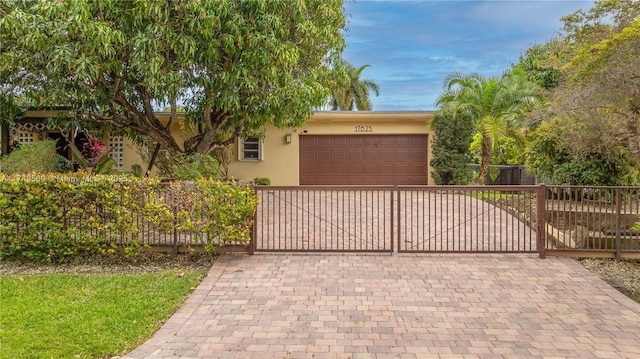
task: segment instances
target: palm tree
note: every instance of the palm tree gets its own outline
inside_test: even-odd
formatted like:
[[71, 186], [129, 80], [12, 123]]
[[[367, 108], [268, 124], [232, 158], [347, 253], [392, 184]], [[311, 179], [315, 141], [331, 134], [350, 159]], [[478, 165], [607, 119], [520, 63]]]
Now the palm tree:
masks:
[[502, 136], [518, 138], [522, 127], [522, 115], [540, 101], [538, 87], [517, 73], [507, 72], [500, 77], [491, 77], [487, 78], [477, 73], [465, 75], [455, 72], [448, 75], [445, 79], [445, 90], [438, 98], [436, 102], [437, 106], [452, 111], [454, 116], [458, 113], [465, 112], [471, 115], [482, 137], [481, 146], [481, 164], [476, 183], [484, 184], [488, 170], [494, 142]]
[[339, 71], [343, 71], [346, 75], [335, 87], [332, 92], [332, 97], [330, 101], [331, 110], [355, 111], [353, 110], [367, 111], [372, 110], [372, 106], [370, 96], [370, 91], [373, 91], [378, 97], [380, 89], [376, 83], [368, 79], [360, 79], [362, 72], [371, 65], [367, 64], [357, 68], [342, 59], [335, 68]]

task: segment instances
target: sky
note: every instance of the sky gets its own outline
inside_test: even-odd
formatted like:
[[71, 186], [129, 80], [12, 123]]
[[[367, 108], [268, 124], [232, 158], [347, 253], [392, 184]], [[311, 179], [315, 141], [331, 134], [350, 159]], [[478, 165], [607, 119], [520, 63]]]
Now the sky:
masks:
[[560, 18], [581, 9], [587, 10], [592, 7], [594, 1], [574, 0], [513, 0], [509, 1], [483, 0], [468, 1], [370, 0], [345, 0], [347, 27], [345, 34], [346, 46], [343, 57], [354, 66], [371, 65], [363, 71], [361, 78], [373, 80], [380, 86], [380, 95], [371, 94], [374, 111], [401, 111], [434, 110], [437, 96], [442, 92], [444, 79], [447, 74], [455, 71], [463, 73], [477, 72], [485, 76], [499, 75], [511, 67], [528, 48], [536, 44], [542, 44], [555, 36], [562, 26]]

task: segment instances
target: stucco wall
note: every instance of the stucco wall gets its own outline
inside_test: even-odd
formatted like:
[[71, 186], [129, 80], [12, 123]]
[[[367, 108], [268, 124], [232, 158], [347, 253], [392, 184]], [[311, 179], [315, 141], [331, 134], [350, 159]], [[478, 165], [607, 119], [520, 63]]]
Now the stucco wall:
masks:
[[[266, 177], [271, 179], [272, 185], [299, 185], [299, 136], [310, 135], [340, 135], [395, 134], [429, 134], [428, 156], [431, 160], [433, 134], [428, 124], [433, 114], [429, 112], [318, 112], [305, 125], [298, 129], [287, 129], [283, 130], [272, 127], [267, 128], [266, 135], [263, 144], [263, 161], [238, 161], [238, 144], [233, 146], [232, 160], [229, 166], [229, 174], [237, 179], [252, 180], [257, 177]], [[286, 134], [292, 134], [292, 143], [286, 143], [285, 139]], [[430, 175], [428, 181], [430, 185], [435, 183]], [[433, 172], [430, 165], [429, 173]]]
[[[428, 160], [432, 158], [432, 148], [433, 134], [428, 124], [434, 114], [430, 112], [316, 112], [306, 125], [296, 129], [278, 129], [272, 126], [268, 127], [262, 144], [263, 159], [256, 161], [243, 161], [238, 159], [238, 144], [231, 145], [232, 152], [229, 166], [229, 177], [250, 181], [257, 177], [268, 177], [273, 185], [299, 185], [299, 137], [306, 135], [369, 135], [392, 134], [428, 134]], [[125, 171], [130, 170], [133, 164], [141, 165], [144, 172], [148, 165], [148, 161], [153, 151], [153, 147], [138, 149], [130, 140], [124, 139], [124, 161], [123, 166]], [[194, 129], [188, 125], [184, 124], [183, 116], [179, 115], [178, 121], [171, 127], [180, 147], [185, 139], [194, 133]], [[55, 116], [57, 111], [29, 111], [28, 116], [34, 118], [45, 118]], [[169, 113], [159, 113], [158, 116], [165, 124], [169, 117]], [[287, 143], [285, 139], [287, 134], [291, 134], [291, 142]], [[433, 179], [429, 175], [428, 184], [434, 184]], [[430, 165], [429, 173], [433, 172]]]
[[[142, 166], [143, 172], [147, 169], [149, 161], [155, 148], [154, 145], [139, 147], [126, 138], [124, 140], [124, 161], [123, 170], [127, 171], [131, 170], [131, 165], [138, 164]], [[195, 128], [183, 122], [184, 116], [180, 114], [174, 124], [172, 125], [171, 130], [179, 146], [183, 148], [184, 139], [191, 137], [195, 132]], [[169, 118], [169, 114], [165, 113], [159, 113], [158, 118], [164, 123], [168, 123]], [[158, 175], [157, 167], [154, 167], [149, 175]]]
[[[235, 178], [250, 181], [257, 177], [266, 177], [270, 179], [273, 185], [297, 185], [299, 176], [299, 164], [298, 137], [295, 129], [278, 129], [274, 127], [268, 127], [262, 144], [263, 148], [263, 160], [238, 160], [238, 153], [239, 149], [237, 143], [232, 146], [232, 151], [231, 162], [229, 165], [229, 176]], [[292, 134], [292, 142], [287, 144], [285, 137], [288, 134]]]

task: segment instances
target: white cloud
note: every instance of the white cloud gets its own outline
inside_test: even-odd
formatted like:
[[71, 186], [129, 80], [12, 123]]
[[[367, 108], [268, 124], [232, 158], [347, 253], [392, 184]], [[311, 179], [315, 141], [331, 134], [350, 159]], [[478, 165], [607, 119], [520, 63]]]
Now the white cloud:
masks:
[[532, 45], [548, 40], [561, 28], [559, 18], [580, 8], [589, 8], [591, 3], [582, 1], [360, 1], [344, 5], [351, 16], [347, 18], [349, 30], [345, 35], [347, 46], [344, 57], [355, 65], [371, 64], [362, 75], [377, 82], [381, 88], [381, 95], [373, 100], [375, 110], [400, 110], [433, 109], [435, 99], [442, 89], [442, 81], [447, 74], [453, 71], [466, 72], [479, 72], [486, 75], [498, 75], [518, 61], [519, 55]]

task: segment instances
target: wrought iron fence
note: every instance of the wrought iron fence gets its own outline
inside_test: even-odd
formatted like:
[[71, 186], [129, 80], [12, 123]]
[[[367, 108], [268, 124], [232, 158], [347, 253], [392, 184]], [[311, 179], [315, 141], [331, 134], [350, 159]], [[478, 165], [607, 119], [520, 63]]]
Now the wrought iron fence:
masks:
[[[239, 244], [239, 250], [309, 252], [393, 252], [408, 253], [431, 252], [517, 252], [586, 257], [640, 258], [640, 187], [536, 186], [404, 186], [340, 187], [300, 186], [292, 187], [258, 186], [254, 188], [259, 200], [253, 223], [252, 244], [246, 249]], [[204, 244], [217, 244], [217, 239], [196, 230], [181, 230], [179, 210], [194, 210], [188, 197], [170, 192], [165, 184], [159, 191], [135, 194], [141, 202], [162, 202], [169, 205], [172, 223], [164, 226], [144, 216], [138, 216], [126, 224], [113, 222], [117, 211], [127, 210], [118, 206], [93, 208], [61, 218], [62, 225], [70, 236], [92, 236], [114, 245], [127, 245], [133, 242], [173, 251]], [[16, 220], [0, 218], [5, 230], [18, 235], [29, 222], [33, 226], [33, 217]], [[79, 225], [92, 222], [101, 223], [98, 229]], [[197, 191], [191, 191], [191, 196], [198, 196]]]
[[260, 200], [257, 211], [253, 242], [255, 251], [340, 251], [420, 253], [418, 252], [503, 252], [538, 253], [542, 256], [553, 255], [616, 257], [640, 257], [640, 232], [636, 224], [640, 219], [640, 187], [575, 187], [538, 185], [534, 186], [420, 186], [326, 187], [313, 186], [291, 187], [256, 187]]
[[[210, 205], [202, 201], [203, 195], [195, 182], [166, 182], [158, 186], [146, 187], [149, 191], [139, 192], [122, 191], [120, 200], [111, 198], [108, 202], [101, 202], [99, 193], [88, 193], [85, 199], [76, 196], [73, 200], [61, 198], [57, 207], [52, 209], [42, 208], [42, 212], [27, 218], [21, 215], [17, 217], [0, 213], [0, 241], [6, 241], [27, 236], [36, 241], [54, 241], [58, 238], [85, 244], [87, 240], [116, 247], [135, 245], [162, 252], [181, 252], [201, 249], [206, 246], [221, 248], [227, 246], [224, 250], [239, 251], [248, 251], [250, 247], [247, 240], [229, 241], [223, 239], [225, 229], [216, 230], [212, 228], [219, 224], [225, 226], [232, 222], [240, 226], [247, 227], [242, 218], [231, 218], [229, 223], [222, 219], [215, 223], [206, 213], [211, 213]], [[91, 177], [81, 178], [70, 176], [57, 178], [53, 181], [77, 184], [84, 181], [92, 181]], [[43, 181], [52, 180], [44, 176], [24, 176], [27, 181]], [[238, 198], [228, 197], [225, 204], [232, 206]], [[127, 184], [127, 179], [123, 177], [114, 183]], [[135, 208], [128, 208], [124, 203], [135, 203]], [[194, 207], [194, 202], [200, 201], [200, 205]], [[253, 221], [249, 216], [248, 227]], [[238, 186], [246, 187], [248, 185], [239, 183]], [[124, 200], [124, 196], [129, 196], [128, 202]]]
[[633, 253], [640, 253], [640, 187], [594, 187], [572, 186], [549, 186], [546, 191], [545, 206], [545, 226], [546, 242], [545, 251], [549, 254], [569, 254], [573, 252], [578, 252], [584, 256], [593, 256], [614, 255], [618, 259], [625, 256], [629, 256]]

